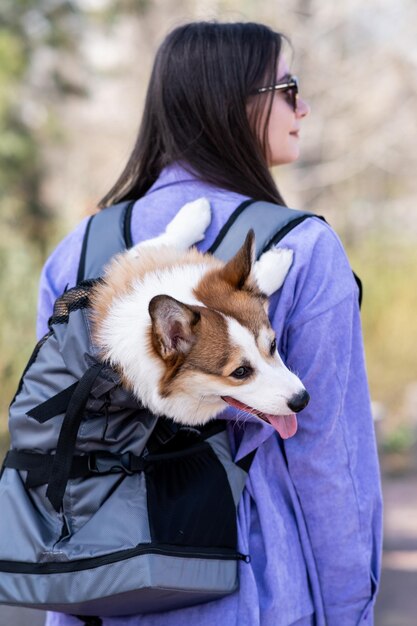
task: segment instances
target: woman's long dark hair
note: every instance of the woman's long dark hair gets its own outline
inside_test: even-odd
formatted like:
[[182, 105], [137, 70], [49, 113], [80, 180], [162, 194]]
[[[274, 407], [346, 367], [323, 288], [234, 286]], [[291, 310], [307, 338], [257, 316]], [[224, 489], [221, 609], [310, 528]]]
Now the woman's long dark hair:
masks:
[[149, 84], [141, 125], [135, 145], [124, 171], [116, 183], [100, 203], [100, 208], [125, 199], [134, 199], [143, 196], [155, 181], [164, 167], [172, 163], [179, 162], [203, 180], [216, 186], [261, 200], [284, 203], [269, 171], [267, 163], [268, 146], [267, 131], [273, 95], [252, 97], [249, 120], [247, 107], [250, 96], [257, 87], [274, 83], [283, 37], [264, 25], [253, 23], [194, 22], [179, 27], [169, 34], [158, 50]]

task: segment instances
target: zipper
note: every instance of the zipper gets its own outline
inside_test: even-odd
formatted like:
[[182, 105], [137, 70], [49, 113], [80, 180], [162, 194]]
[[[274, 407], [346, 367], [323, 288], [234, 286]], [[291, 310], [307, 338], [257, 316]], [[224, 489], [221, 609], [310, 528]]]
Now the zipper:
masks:
[[211, 548], [197, 548], [182, 546], [180, 547], [161, 544], [140, 544], [134, 548], [120, 551], [111, 554], [66, 562], [52, 563], [35, 563], [8, 561], [0, 561], [0, 571], [10, 573], [33, 574], [53, 574], [73, 572], [96, 568], [125, 560], [147, 554], [154, 554], [168, 556], [174, 556], [182, 558], [193, 558], [227, 560], [234, 560], [249, 563], [251, 559], [249, 555], [245, 555], [229, 549], [220, 550]]

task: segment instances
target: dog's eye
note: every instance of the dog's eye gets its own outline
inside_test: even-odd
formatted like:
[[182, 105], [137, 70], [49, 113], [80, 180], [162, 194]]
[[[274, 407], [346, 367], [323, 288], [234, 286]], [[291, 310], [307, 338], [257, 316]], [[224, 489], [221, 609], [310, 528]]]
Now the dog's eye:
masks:
[[273, 356], [275, 354], [277, 347], [276, 339], [274, 338], [275, 339], [271, 342], [270, 351], [271, 356]]
[[242, 379], [246, 378], [251, 375], [252, 371], [253, 370], [249, 367], [245, 366], [241, 366], [236, 369], [236, 370], [232, 372], [231, 376], [238, 379]]

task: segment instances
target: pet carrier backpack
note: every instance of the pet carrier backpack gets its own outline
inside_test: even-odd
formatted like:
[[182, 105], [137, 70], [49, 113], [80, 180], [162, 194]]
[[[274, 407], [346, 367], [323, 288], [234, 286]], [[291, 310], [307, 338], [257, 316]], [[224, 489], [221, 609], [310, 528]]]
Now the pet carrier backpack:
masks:
[[[174, 425], [170, 420], [153, 416], [120, 383], [117, 373], [99, 359], [90, 336], [88, 312], [90, 291], [111, 256], [131, 245], [130, 222], [133, 201], [107, 208], [91, 218], [86, 231], [79, 268], [79, 283], [57, 299], [47, 335], [38, 343], [25, 370], [10, 408], [11, 447], [4, 461], [0, 483], [0, 603], [44, 609], [85, 616], [110, 616], [163, 611], [214, 600], [234, 591], [238, 588], [238, 561], [249, 561], [249, 556], [238, 554], [236, 510], [254, 453], [234, 464], [224, 421], [216, 420], [203, 429], [189, 429]], [[257, 255], [281, 239], [286, 232], [310, 215], [264, 202], [246, 202], [234, 212], [210, 251], [225, 261], [237, 251], [251, 226], [255, 230]]]

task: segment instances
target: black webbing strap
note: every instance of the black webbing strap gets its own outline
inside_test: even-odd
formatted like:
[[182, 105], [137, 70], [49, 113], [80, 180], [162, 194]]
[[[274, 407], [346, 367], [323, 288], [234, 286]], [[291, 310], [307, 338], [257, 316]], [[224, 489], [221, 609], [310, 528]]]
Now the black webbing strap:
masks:
[[[122, 473], [131, 474], [143, 471], [146, 464], [144, 458], [128, 452], [121, 454], [117, 454], [101, 451], [96, 451], [85, 455], [73, 456], [68, 479], [83, 478], [97, 474]], [[26, 484], [27, 488], [35, 488], [49, 482], [55, 455], [51, 454], [31, 453], [18, 450], [8, 450], [2, 466], [5, 467], [27, 472]]]
[[363, 296], [363, 287], [362, 282], [358, 275], [354, 272], [353, 271], [353, 275], [357, 285], [358, 289], [358, 294], [359, 308], [361, 308]]
[[[50, 478], [54, 459], [54, 455], [50, 454], [40, 454], [32, 453], [16, 450], [9, 450], [6, 455], [4, 462], [4, 467], [15, 469], [22, 471], [27, 471], [27, 477], [25, 483], [28, 488], [35, 488], [47, 483]], [[69, 478], [77, 478], [88, 474], [88, 456], [84, 457], [73, 457], [70, 471]]]
[[79, 620], [84, 623], [84, 626], [102, 626], [103, 622], [101, 618], [96, 616], [89, 616], [73, 615], [73, 617]]
[[47, 497], [56, 511], [60, 510], [70, 472], [78, 431], [80, 426], [86, 404], [93, 384], [99, 374], [104, 367], [104, 363], [96, 363], [87, 370], [79, 381], [75, 390], [73, 393], [64, 418], [59, 437], [46, 493]]
[[73, 394], [78, 385], [78, 380], [77, 382], [68, 387], [49, 399], [27, 412], [27, 415], [36, 419], [39, 423], [43, 423], [55, 416], [65, 412], [71, 400]]

